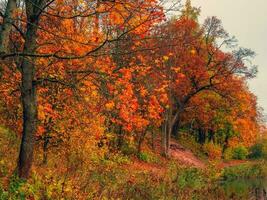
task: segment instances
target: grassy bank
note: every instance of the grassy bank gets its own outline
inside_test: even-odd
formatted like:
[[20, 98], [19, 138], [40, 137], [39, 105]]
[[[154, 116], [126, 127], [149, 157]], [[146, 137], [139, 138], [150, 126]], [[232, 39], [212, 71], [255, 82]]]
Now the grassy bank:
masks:
[[[82, 199], [152, 199], [179, 199], [183, 200], [192, 199], [229, 199], [229, 190], [221, 185], [221, 181], [229, 181], [247, 178], [252, 179], [266, 177], [267, 167], [265, 161], [255, 161], [238, 165], [233, 167], [221, 168], [216, 163], [207, 161], [206, 167], [202, 169], [191, 167], [185, 164], [172, 159], [165, 159], [155, 152], [150, 151], [146, 151], [138, 156], [131, 155], [127, 156], [119, 152], [109, 153], [105, 150], [86, 148], [82, 151], [75, 151], [74, 146], [70, 154], [64, 154], [60, 151], [52, 151], [48, 154], [49, 159], [47, 164], [41, 163], [42, 153], [40, 149], [36, 149], [35, 162], [32, 175], [28, 181], [26, 182], [17, 178], [14, 173], [19, 143], [18, 137], [2, 128], [0, 140], [0, 200], [21, 200], [28, 199], [41, 200]], [[243, 199], [247, 197], [241, 196], [236, 199]]]

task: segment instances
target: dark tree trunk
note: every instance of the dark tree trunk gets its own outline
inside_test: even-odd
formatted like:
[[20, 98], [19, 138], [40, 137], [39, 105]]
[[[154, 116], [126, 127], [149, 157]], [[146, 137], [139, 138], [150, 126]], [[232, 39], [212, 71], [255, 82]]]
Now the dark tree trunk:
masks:
[[211, 142], [215, 143], [216, 142], [215, 139], [215, 135], [214, 131], [209, 129], [208, 132], [208, 136], [209, 142]]
[[31, 76], [32, 75], [28, 74], [29, 68], [27, 69], [26, 70], [24, 66], [22, 72], [24, 74], [22, 77], [23, 81], [22, 82], [22, 93], [23, 115], [23, 131], [22, 140], [20, 148], [19, 160], [18, 165], [18, 173], [21, 178], [28, 178], [33, 159], [34, 143], [34, 136], [36, 128], [37, 113], [36, 96], [36, 92], [34, 87], [32, 83]]
[[206, 139], [206, 135], [204, 131], [200, 128], [198, 130], [198, 141], [200, 144], [204, 144]]
[[178, 118], [174, 125], [172, 129], [172, 135], [174, 135], [177, 139], [179, 136], [180, 123], [180, 119]]
[[181, 104], [177, 110], [176, 111], [174, 118], [174, 120], [171, 126], [172, 126], [171, 135], [175, 136], [177, 139], [179, 136], [179, 130], [181, 127], [181, 114], [184, 110], [184, 106], [185, 108], [184, 104]]
[[[21, 66], [21, 73], [22, 77], [21, 79], [22, 83], [21, 88], [21, 95], [23, 110], [23, 130], [19, 156], [18, 163], [18, 173], [19, 177], [26, 179], [29, 177], [31, 166], [32, 166], [34, 149], [35, 136], [37, 116], [37, 108], [36, 91], [36, 87], [34, 82], [35, 74], [35, 69], [34, 58], [23, 58]], [[34, 53], [36, 45], [36, 34], [38, 26], [39, 20], [38, 13], [40, 12], [39, 9], [42, 5], [41, 1], [34, 2], [26, 1], [27, 26], [26, 36], [25, 41], [23, 53]]]
[[48, 132], [46, 132], [43, 140], [43, 163], [44, 165], [47, 164], [48, 156], [48, 145], [51, 137], [50, 137]]
[[223, 151], [223, 154], [228, 147], [229, 145], [229, 135], [227, 135], [224, 142], [223, 147], [222, 153]]
[[8, 47], [10, 34], [12, 28], [12, 24], [14, 20], [13, 18], [14, 12], [16, 8], [16, 0], [8, 0], [7, 4], [3, 18], [2, 27], [1, 25], [0, 34], [0, 54], [8, 51]]

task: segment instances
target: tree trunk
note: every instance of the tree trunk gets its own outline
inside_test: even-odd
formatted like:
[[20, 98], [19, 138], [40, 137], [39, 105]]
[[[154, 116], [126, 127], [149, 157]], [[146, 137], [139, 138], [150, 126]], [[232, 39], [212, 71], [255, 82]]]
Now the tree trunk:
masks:
[[[22, 76], [21, 80], [22, 82], [21, 91], [21, 95], [23, 110], [23, 130], [19, 156], [18, 163], [18, 174], [20, 178], [28, 179], [33, 160], [34, 146], [36, 126], [37, 116], [37, 109], [36, 90], [34, 82], [35, 73], [35, 69], [34, 58], [25, 58], [22, 60], [21, 69]], [[34, 3], [26, 1], [27, 26], [26, 36], [23, 53], [34, 53], [36, 45], [36, 34], [38, 26], [39, 19], [37, 13], [40, 11], [34, 5]], [[43, 6], [36, 2], [37, 6]]]
[[166, 117], [163, 130], [163, 139], [162, 143], [163, 147], [163, 151], [162, 153], [164, 157], [169, 157], [170, 142], [172, 131], [173, 125], [172, 110], [170, 109], [166, 115]]
[[180, 106], [176, 112], [172, 123], [172, 130], [171, 134], [175, 136], [178, 140], [179, 135], [179, 131], [181, 123], [181, 118], [180, 120], [181, 114], [184, 110], [184, 104], [180, 105]]
[[166, 141], [166, 156], [169, 157], [170, 143], [172, 131], [172, 126], [169, 126], [168, 129]]
[[14, 20], [13, 18], [14, 12], [16, 8], [16, 0], [8, 0], [7, 4], [3, 18], [3, 21], [0, 32], [0, 54], [8, 51], [9, 38], [12, 27], [12, 24]]
[[167, 141], [167, 123], [166, 120], [162, 127], [162, 155], [166, 157], [167, 157], [167, 145], [166, 147]]
[[198, 128], [198, 141], [200, 144], [204, 144], [206, 140], [206, 135], [204, 131], [200, 128]]
[[141, 132], [138, 142], [137, 149], [137, 153], [140, 154], [142, 149], [142, 145], [146, 135], [146, 131], [145, 130], [142, 134]]
[[228, 147], [229, 145], [229, 135], [227, 135], [224, 142], [223, 147], [222, 153], [223, 151], [223, 154]]
[[22, 89], [21, 94], [23, 109], [23, 127], [22, 140], [20, 150], [18, 167], [19, 173], [20, 178], [26, 178], [29, 176], [29, 172], [31, 167], [33, 158], [34, 140], [34, 136], [36, 128], [37, 112], [36, 94], [36, 90], [33, 82], [34, 74], [34, 68], [33, 64], [25, 59], [22, 65]]
[[43, 165], [46, 165], [47, 164], [48, 156], [48, 145], [51, 137], [50, 137], [48, 132], [46, 132], [44, 137], [43, 140]]
[[172, 129], [172, 133], [171, 134], [175, 136], [176, 139], [177, 137], [177, 140], [179, 136], [180, 122], [180, 116], [178, 116], [177, 120], [173, 126]]
[[155, 134], [153, 130], [151, 132], [151, 147], [154, 152], [155, 149]]

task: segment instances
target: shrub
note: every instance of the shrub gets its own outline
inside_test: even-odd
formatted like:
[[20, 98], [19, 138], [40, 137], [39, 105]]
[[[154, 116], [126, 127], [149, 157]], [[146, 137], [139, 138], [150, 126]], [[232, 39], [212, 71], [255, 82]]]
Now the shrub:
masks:
[[235, 180], [241, 178], [265, 178], [266, 176], [266, 163], [262, 163], [254, 164], [249, 163], [247, 164], [243, 164], [235, 166], [225, 168], [223, 171], [222, 176], [225, 180]]
[[8, 192], [5, 191], [1, 184], [0, 185], [0, 198], [1, 200], [8, 199]]
[[204, 177], [200, 170], [196, 168], [188, 168], [190, 169], [185, 169], [179, 173], [178, 174], [177, 183], [180, 188], [183, 189], [185, 188], [198, 189], [202, 188], [205, 184]]
[[267, 139], [261, 141], [259, 141], [250, 148], [250, 151], [249, 158], [256, 159], [267, 159]]
[[134, 155], [136, 152], [136, 148], [132, 145], [125, 142], [122, 146], [121, 148], [121, 152], [125, 155], [127, 156]]
[[228, 161], [228, 160], [232, 160], [233, 158], [233, 148], [230, 147], [225, 150], [223, 155], [224, 159]]
[[143, 161], [145, 162], [152, 163], [157, 163], [159, 162], [159, 158], [155, 155], [151, 153], [145, 152], [141, 152], [138, 154], [138, 158]]
[[246, 147], [242, 146], [238, 146], [238, 147], [233, 148], [233, 159], [243, 160], [247, 158], [248, 154], [248, 151]]
[[206, 143], [203, 145], [203, 149], [206, 154], [207, 154], [210, 159], [220, 159], [222, 155], [222, 149], [219, 145], [212, 143], [214, 142], [208, 142], [210, 143]]
[[105, 156], [105, 160], [111, 161], [117, 164], [130, 164], [130, 160], [129, 157], [122, 154], [116, 153], [112, 154], [110, 153]]

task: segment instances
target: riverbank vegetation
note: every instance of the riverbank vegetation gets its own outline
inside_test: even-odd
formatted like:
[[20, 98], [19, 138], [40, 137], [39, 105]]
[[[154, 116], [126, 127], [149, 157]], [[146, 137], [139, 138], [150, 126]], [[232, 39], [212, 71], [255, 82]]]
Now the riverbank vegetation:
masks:
[[[26, 181], [19, 178], [13, 171], [16, 164], [16, 155], [19, 148], [19, 137], [1, 128], [0, 149], [1, 156], [0, 165], [0, 199], [52, 199], [121, 199], [161, 199], [163, 196], [166, 199], [229, 199], [231, 195], [238, 195], [235, 199], [245, 199], [250, 197], [252, 188], [260, 189], [265, 183], [254, 183], [259, 185], [249, 186], [242, 181], [249, 180], [249, 182], [256, 180], [264, 181], [267, 176], [267, 165], [264, 159], [240, 161], [236, 163], [226, 162], [219, 160], [213, 160], [207, 161], [207, 155], [201, 157], [205, 164], [204, 168], [197, 166], [190, 166], [191, 164], [171, 158], [166, 159], [154, 151], [148, 149], [138, 156], [134, 154], [124, 154], [120, 152], [101, 151], [97, 150], [98, 148], [79, 151], [79, 147], [69, 152], [63, 160], [61, 151], [48, 152], [49, 160], [45, 165], [43, 162], [42, 151], [36, 148], [35, 164], [31, 177]], [[228, 184], [237, 188], [229, 190]], [[247, 192], [241, 194], [240, 187]], [[191, 146], [183, 146], [187, 149]], [[254, 149], [249, 152], [253, 153]]]

